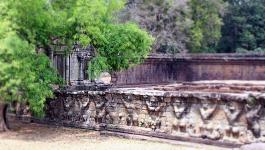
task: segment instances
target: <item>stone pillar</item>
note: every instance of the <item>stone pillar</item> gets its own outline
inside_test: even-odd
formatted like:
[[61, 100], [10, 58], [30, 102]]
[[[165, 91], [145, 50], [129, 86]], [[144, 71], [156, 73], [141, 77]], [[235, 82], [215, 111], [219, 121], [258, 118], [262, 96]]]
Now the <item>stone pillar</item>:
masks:
[[85, 70], [86, 72], [85, 63], [89, 62], [95, 55], [94, 50], [95, 49], [91, 46], [87, 47], [89, 48], [83, 49], [78, 49], [78, 51], [76, 51], [77, 55], [75, 56], [77, 56], [78, 64], [78, 79], [77, 84], [80, 85], [84, 85], [85, 83]]
[[84, 58], [80, 57], [78, 57], [79, 64], [79, 68], [78, 79], [79, 81], [83, 81], [84, 79]]

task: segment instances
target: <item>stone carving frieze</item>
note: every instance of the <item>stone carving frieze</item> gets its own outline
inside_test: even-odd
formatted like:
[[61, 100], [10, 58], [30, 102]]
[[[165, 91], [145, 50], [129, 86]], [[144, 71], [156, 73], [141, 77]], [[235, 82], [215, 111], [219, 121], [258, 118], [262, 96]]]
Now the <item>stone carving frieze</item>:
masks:
[[95, 112], [96, 112], [95, 115], [95, 122], [98, 124], [105, 123], [105, 118], [106, 112], [105, 108], [106, 100], [104, 97], [105, 96], [96, 95], [94, 96]]
[[200, 127], [200, 133], [202, 138], [205, 138], [213, 140], [218, 140], [222, 138], [223, 136], [223, 132], [222, 127], [221, 127], [217, 125], [215, 125], [211, 123], [207, 124], [201, 124]]
[[182, 100], [179, 98], [173, 98], [171, 102], [171, 104], [173, 108], [174, 113], [177, 119], [181, 119], [185, 114], [187, 114], [190, 108], [190, 104], [188, 103], [187, 103], [186, 99]]
[[89, 98], [88, 97], [84, 97], [80, 99], [79, 104], [81, 108], [82, 120], [83, 118], [84, 125], [87, 125], [93, 122], [95, 122], [91, 111], [89, 107], [90, 107], [90, 102], [91, 102]]
[[134, 102], [134, 100], [135, 100], [133, 95], [122, 95], [124, 107], [126, 108], [127, 115], [126, 118], [126, 122], [128, 126], [139, 126], [139, 117], [138, 110], [141, 108], [137, 108], [137, 107]]
[[50, 101], [47, 106], [48, 111], [47, 116], [56, 121], [61, 121], [65, 123], [80, 125], [83, 127], [98, 127], [111, 128], [133, 131], [140, 133], [144, 132], [156, 134], [156, 133], [173, 136], [184, 137], [199, 138], [218, 141], [226, 141], [238, 143], [246, 143], [256, 141], [265, 141], [263, 122], [264, 105], [261, 100], [252, 103], [236, 100], [225, 100], [221, 100], [211, 96], [207, 97], [190, 96], [189, 94], [183, 95], [166, 96], [148, 95], [145, 96], [141, 95], [125, 93], [110, 93], [106, 92], [98, 94], [96, 93], [73, 94], [59, 95], [58, 100]]
[[183, 98], [178, 98], [174, 97], [176, 98], [172, 98], [171, 105], [173, 107], [173, 111], [176, 118], [173, 122], [173, 127], [176, 132], [184, 134], [187, 134], [187, 129], [190, 123], [190, 120], [184, 115], [188, 114], [189, 111], [191, 106], [189, 105], [191, 104], [187, 103], [187, 100]]
[[167, 104], [163, 102], [163, 97], [148, 96], [144, 96], [143, 98], [147, 107], [148, 112], [148, 116], [144, 119], [144, 123], [143, 122], [139, 124], [144, 124], [144, 126], [147, 127], [154, 129], [152, 130], [160, 129], [161, 127], [161, 115], [162, 111], [161, 111], [166, 105]]
[[248, 127], [252, 132], [255, 137], [260, 137], [261, 131], [260, 123], [259, 122], [261, 109], [262, 107], [262, 105], [260, 104], [250, 105], [252, 104], [246, 104], [245, 107], [246, 113], [246, 117], [248, 125]]
[[109, 124], [119, 124], [120, 120], [120, 118], [125, 117], [123, 116], [119, 116], [119, 109], [118, 111], [119, 107], [117, 106], [119, 106], [117, 102], [113, 97], [111, 94], [107, 94], [105, 97], [107, 101], [105, 106], [106, 112], [106, 123]]
[[161, 97], [150, 96], [146, 96], [144, 97], [148, 110], [151, 112], [159, 112], [164, 105], [162, 103], [163, 98]]
[[199, 109], [201, 116], [201, 117], [203, 120], [204, 121], [208, 120], [209, 119], [213, 116], [214, 113], [217, 108], [217, 102], [215, 100], [209, 101], [211, 100], [201, 100], [200, 108]]
[[191, 137], [197, 138], [201, 138], [202, 136], [201, 132], [198, 130], [196, 128], [195, 124], [189, 123], [187, 126], [186, 130], [187, 134]]
[[236, 122], [243, 110], [242, 104], [241, 104], [237, 102], [227, 102], [224, 106], [224, 111], [226, 115], [228, 121], [230, 125], [232, 125]]

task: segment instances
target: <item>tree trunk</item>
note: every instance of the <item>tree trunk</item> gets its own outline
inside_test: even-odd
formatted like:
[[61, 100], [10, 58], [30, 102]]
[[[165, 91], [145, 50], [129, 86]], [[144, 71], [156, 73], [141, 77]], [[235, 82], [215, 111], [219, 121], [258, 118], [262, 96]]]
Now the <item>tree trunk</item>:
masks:
[[6, 119], [7, 106], [9, 105], [0, 102], [0, 132], [8, 131], [7, 118]]

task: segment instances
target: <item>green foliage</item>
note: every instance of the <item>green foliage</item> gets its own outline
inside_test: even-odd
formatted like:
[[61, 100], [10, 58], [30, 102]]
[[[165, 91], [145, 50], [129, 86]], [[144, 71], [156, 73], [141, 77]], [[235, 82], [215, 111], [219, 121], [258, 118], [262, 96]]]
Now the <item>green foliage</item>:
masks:
[[265, 0], [129, 0], [126, 10], [122, 14], [123, 20], [129, 20], [137, 22], [141, 26], [149, 31], [156, 39], [154, 46], [154, 50], [157, 52], [171, 53], [196, 52], [242, 52], [242, 49], [252, 52], [259, 48], [264, 50], [265, 46], [265, 31], [264, 27], [265, 21]]
[[156, 52], [173, 53], [200, 52], [214, 52], [217, 45], [221, 36], [222, 16], [224, 12], [226, 5], [222, 0], [129, 0], [129, 3], [125, 12], [126, 15], [122, 17], [136, 22], [149, 31], [156, 39], [154, 49]]
[[50, 66], [49, 58], [43, 54], [36, 54], [34, 46], [29, 44], [27, 41], [23, 40], [14, 32], [10, 31], [10, 28], [6, 26], [9, 25], [7, 22], [2, 22], [0, 25], [0, 35], [2, 35], [0, 38], [0, 88], [1, 101], [11, 102], [13, 101], [28, 102], [33, 113], [37, 116], [42, 116], [43, 114], [42, 108], [44, 107], [44, 102], [47, 97], [52, 97], [53, 95], [51, 84], [60, 83], [55, 72]]
[[238, 48], [234, 51], [237, 53], [264, 53], [265, 52], [265, 48], [257, 48], [253, 50], [250, 51], [246, 49], [242, 48]]
[[93, 59], [89, 65], [89, 77], [93, 79], [101, 73], [101, 72], [106, 71], [111, 72], [129, 68], [131, 66], [140, 63], [142, 59], [147, 57], [147, 56], [151, 50], [152, 41], [153, 41], [152, 37], [147, 34], [147, 32], [143, 31], [137, 26], [135, 24], [129, 23], [122, 24], [117, 22], [118, 20], [116, 15], [118, 11], [122, 9], [124, 5], [124, 1], [111, 0], [106, 2], [105, 0], [82, 0], [78, 1], [73, 15], [71, 20], [76, 20], [77, 33], [75, 35], [75, 39], [80, 42], [83, 46], [92, 45], [96, 49], [97, 53], [96, 57]]
[[60, 83], [56, 73], [51, 67], [48, 57], [44, 53], [48, 54], [52, 51], [58, 50], [62, 50], [70, 51], [75, 42], [79, 42], [81, 46], [86, 47], [91, 44], [96, 50], [96, 56], [90, 65], [90, 74], [94, 77], [103, 71], [119, 71], [141, 62], [141, 60], [147, 56], [151, 49], [152, 37], [140, 29], [135, 25], [130, 23], [124, 24], [118, 23], [116, 15], [123, 7], [126, 1], [122, 0], [70, 0], [66, 1], [62, 0], [0, 0], [0, 89], [1, 101], [9, 102], [14, 101], [21, 101], [28, 102], [33, 113], [38, 116], [43, 116], [43, 109], [46, 98], [53, 96], [52, 84]]
[[140, 63], [143, 59], [147, 57], [147, 56], [151, 50], [152, 39], [147, 33], [139, 29], [136, 25], [132, 24], [110, 24], [101, 29], [102, 33], [101, 35], [105, 38], [103, 42], [94, 46], [98, 49], [98, 57], [94, 58], [91, 62], [89, 72], [91, 78], [95, 78], [97, 76], [103, 71], [107, 71], [111, 72], [115, 71], [119, 71], [123, 69], [126, 69], [136, 64]]
[[221, 32], [222, 20], [221, 15], [224, 8], [225, 4], [222, 0], [191, 0], [190, 3], [191, 11], [191, 15], [193, 22], [190, 33], [190, 38], [191, 40], [189, 44], [189, 49], [190, 47], [191, 52], [215, 52], [215, 49], [221, 37]]
[[229, 0], [229, 8], [227, 13], [224, 18], [224, 25], [222, 31], [222, 39], [219, 45], [219, 52], [233, 52], [237, 49], [243, 48], [249, 51], [252, 51], [258, 48], [265, 49], [265, 30], [264, 26], [265, 22], [265, 0]]

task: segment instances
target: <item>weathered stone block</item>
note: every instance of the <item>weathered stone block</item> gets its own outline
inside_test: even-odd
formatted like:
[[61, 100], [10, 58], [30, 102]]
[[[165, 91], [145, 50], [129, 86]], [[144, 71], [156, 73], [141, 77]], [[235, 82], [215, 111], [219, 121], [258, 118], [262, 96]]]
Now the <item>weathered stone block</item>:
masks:
[[216, 141], [236, 144], [240, 144], [259, 141], [264, 143], [265, 135], [265, 119], [264, 115], [265, 109], [265, 95], [261, 93], [255, 92], [251, 95], [244, 93], [232, 93], [212, 92], [208, 91], [204, 92], [198, 91], [161, 91], [145, 88], [137, 88], [131, 91], [122, 89], [120, 90], [110, 90], [106, 92], [83, 92], [78, 93], [64, 92], [57, 93], [57, 100], [49, 100], [47, 103], [47, 118], [67, 124], [73, 124], [77, 126], [86, 126], [90, 128], [105, 125], [106, 128], [136, 133], [158, 135], [162, 134], [166, 137], [187, 137], [195, 139], [207, 139], [212, 141]]

